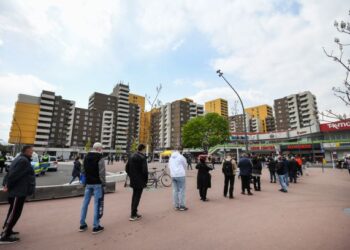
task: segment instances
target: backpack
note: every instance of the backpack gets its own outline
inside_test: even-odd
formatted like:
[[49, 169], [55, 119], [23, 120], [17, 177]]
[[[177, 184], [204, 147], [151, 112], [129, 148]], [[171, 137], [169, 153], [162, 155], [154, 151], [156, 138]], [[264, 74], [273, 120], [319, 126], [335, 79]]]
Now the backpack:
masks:
[[231, 161], [227, 161], [225, 160], [224, 164], [223, 162], [223, 167], [222, 172], [223, 170], [224, 175], [228, 176], [232, 176], [234, 175], [233, 170], [232, 162]]

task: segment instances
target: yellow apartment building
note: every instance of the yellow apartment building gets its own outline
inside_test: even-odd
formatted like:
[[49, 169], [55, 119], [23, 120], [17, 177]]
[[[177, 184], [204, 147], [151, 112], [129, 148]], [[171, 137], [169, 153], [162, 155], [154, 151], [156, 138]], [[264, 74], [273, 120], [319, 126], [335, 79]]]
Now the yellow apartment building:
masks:
[[16, 102], [10, 131], [9, 138], [9, 143], [18, 144], [29, 144], [33, 145], [35, 141], [37, 126], [39, 117], [40, 109], [40, 102], [39, 98], [31, 96], [20, 94], [18, 97], [18, 101]]
[[260, 131], [255, 131], [258, 132], [268, 132], [267, 119], [268, 118], [272, 118], [273, 116], [273, 110], [271, 106], [265, 104], [263, 105], [262, 105], [246, 108], [245, 111], [252, 119], [257, 118], [260, 123]]
[[205, 111], [208, 113], [216, 113], [228, 119], [228, 104], [227, 100], [220, 98], [219, 98], [205, 103]]

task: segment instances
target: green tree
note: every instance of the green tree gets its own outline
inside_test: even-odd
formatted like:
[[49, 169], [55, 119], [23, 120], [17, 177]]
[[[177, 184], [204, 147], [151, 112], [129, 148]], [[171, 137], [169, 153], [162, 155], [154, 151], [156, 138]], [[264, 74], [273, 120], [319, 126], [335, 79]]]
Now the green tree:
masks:
[[91, 147], [91, 139], [89, 138], [85, 146], [85, 151], [88, 152], [90, 151]]
[[229, 130], [229, 125], [228, 120], [221, 116], [215, 113], [209, 113], [204, 116], [193, 118], [186, 123], [183, 128], [182, 138], [183, 146], [190, 148], [202, 148], [206, 151], [208, 151], [210, 147], [223, 143], [227, 142], [230, 135]]
[[116, 156], [118, 157], [122, 155], [122, 148], [118, 145], [116, 145], [115, 148]]
[[133, 153], [135, 153], [137, 151], [138, 145], [138, 141], [135, 139], [134, 139], [132, 144], [130, 148], [130, 152]]

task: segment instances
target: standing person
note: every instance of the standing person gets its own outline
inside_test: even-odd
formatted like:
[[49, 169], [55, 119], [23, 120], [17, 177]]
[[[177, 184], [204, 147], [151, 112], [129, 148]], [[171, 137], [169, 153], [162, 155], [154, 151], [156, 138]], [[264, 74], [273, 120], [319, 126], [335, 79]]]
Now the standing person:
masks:
[[72, 178], [69, 184], [73, 184], [72, 183], [76, 178], [80, 179], [81, 169], [81, 165], [80, 158], [78, 155], [75, 159], [72, 173]]
[[3, 173], [3, 169], [5, 168], [6, 157], [5, 156], [1, 151], [0, 153], [0, 173]]
[[299, 174], [300, 172], [301, 177], [303, 175], [303, 171], [302, 169], [303, 165], [303, 161], [301, 157], [299, 156], [298, 155], [295, 159], [298, 165], [298, 169], [297, 167]]
[[190, 155], [188, 155], [186, 159], [187, 161], [187, 170], [193, 170], [192, 165], [192, 156]]
[[276, 161], [272, 158], [274, 157], [269, 157], [268, 162], [268, 167], [270, 174], [270, 183], [276, 183]]
[[31, 159], [33, 152], [32, 146], [24, 146], [22, 149], [21, 154], [11, 163], [8, 174], [5, 177], [3, 181], [4, 191], [8, 193], [8, 200], [10, 205], [0, 238], [0, 244], [10, 244], [19, 241], [19, 238], [13, 236], [19, 234], [18, 232], [14, 232], [13, 229], [16, 224], [21, 216], [25, 201], [27, 196], [29, 196], [33, 194], [35, 190], [35, 177], [34, 170], [31, 165]]
[[211, 188], [211, 176], [209, 172], [213, 169], [206, 164], [206, 160], [205, 156], [201, 156], [200, 158], [200, 162], [201, 163], [197, 164], [196, 169], [198, 169], [197, 180], [197, 188], [199, 191], [200, 196], [202, 201], [204, 202], [209, 201], [207, 198], [207, 192], [208, 188]]
[[227, 197], [228, 191], [229, 193], [229, 198], [232, 199], [234, 198], [233, 193], [234, 189], [235, 177], [237, 170], [237, 164], [235, 160], [229, 155], [224, 159], [224, 160], [222, 164], [222, 171], [223, 173], [225, 178], [224, 183], [224, 197]]
[[292, 158], [291, 156], [291, 158], [288, 163], [289, 167], [289, 174], [290, 182], [293, 183], [297, 183], [297, 178], [298, 164], [293, 156]]
[[175, 210], [183, 211], [187, 211], [188, 209], [186, 206], [185, 198], [186, 180], [186, 167], [187, 163], [185, 157], [178, 152], [176, 151], [174, 152], [173, 152], [169, 160], [169, 164], [170, 174], [172, 178], [173, 184], [173, 196], [174, 206]]
[[138, 213], [138, 207], [142, 196], [143, 190], [147, 185], [148, 179], [148, 166], [147, 159], [145, 153], [146, 147], [143, 143], [138, 146], [137, 152], [132, 155], [131, 156], [126, 165], [126, 171], [130, 179], [130, 186], [133, 190], [132, 200], [131, 205], [131, 215], [128, 221], [134, 221], [139, 220], [143, 217]]
[[254, 186], [254, 190], [257, 191], [261, 191], [261, 178], [260, 178], [262, 171], [262, 163], [260, 159], [256, 156], [255, 156], [252, 161], [253, 165], [252, 169], [252, 173]]
[[85, 174], [86, 180], [86, 184], [83, 202], [81, 212], [80, 227], [79, 231], [82, 232], [87, 231], [88, 227], [86, 223], [86, 219], [88, 207], [91, 199], [91, 196], [94, 195], [94, 211], [93, 234], [97, 234], [105, 230], [100, 224], [100, 220], [103, 214], [103, 207], [104, 191], [103, 189], [106, 183], [106, 179], [105, 160], [102, 153], [103, 149], [102, 144], [97, 142], [93, 146], [93, 150], [85, 156], [83, 166]]
[[107, 160], [107, 165], [110, 165], [111, 158], [110, 155], [108, 155]]
[[115, 156], [111, 155], [111, 162], [112, 166], [114, 162], [114, 157]]
[[289, 162], [286, 156], [283, 156], [282, 160], [284, 165], [284, 174], [285, 172], [284, 176], [286, 185], [289, 186]]
[[283, 160], [281, 155], [280, 157], [279, 155], [277, 165], [276, 164], [276, 169], [279, 180], [281, 187], [281, 189], [279, 191], [287, 193], [288, 192], [287, 185], [285, 182], [285, 165]]
[[216, 161], [214, 156], [211, 156], [211, 163], [214, 170], [215, 168]]
[[246, 153], [245, 152], [242, 156], [242, 157], [239, 162], [238, 167], [240, 170], [240, 174], [242, 185], [242, 194], [245, 195], [245, 192], [247, 189], [248, 195], [253, 195], [253, 193], [251, 193], [250, 182], [252, 171], [252, 163], [250, 159], [248, 157]]

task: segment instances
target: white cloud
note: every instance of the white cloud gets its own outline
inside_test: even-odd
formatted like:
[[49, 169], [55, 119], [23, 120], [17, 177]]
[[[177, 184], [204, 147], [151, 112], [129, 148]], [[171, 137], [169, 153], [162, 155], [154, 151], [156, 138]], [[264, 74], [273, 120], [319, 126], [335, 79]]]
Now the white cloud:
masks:
[[0, 114], [1, 118], [0, 135], [0, 139], [7, 141], [8, 137], [8, 132], [10, 128], [11, 122], [11, 115], [14, 109], [15, 103], [16, 102], [18, 93], [38, 96], [42, 90], [49, 90], [53, 91], [57, 90], [57, 86], [53, 84], [44, 81], [32, 75], [1, 74], [0, 75], [0, 89], [1, 87], [0, 96]]
[[120, 15], [120, 1], [112, 0], [96, 1], [74, 0], [76, 1], [64, 0], [44, 0], [22, 1], [18, 0], [0, 4], [12, 11], [0, 13], [0, 33], [15, 33], [20, 35], [24, 39], [29, 39], [38, 43], [45, 49], [50, 51], [54, 54], [60, 56], [65, 62], [82, 63], [88, 59], [92, 59], [98, 52], [103, 51], [104, 47], [111, 37], [113, 29], [118, 26]]

